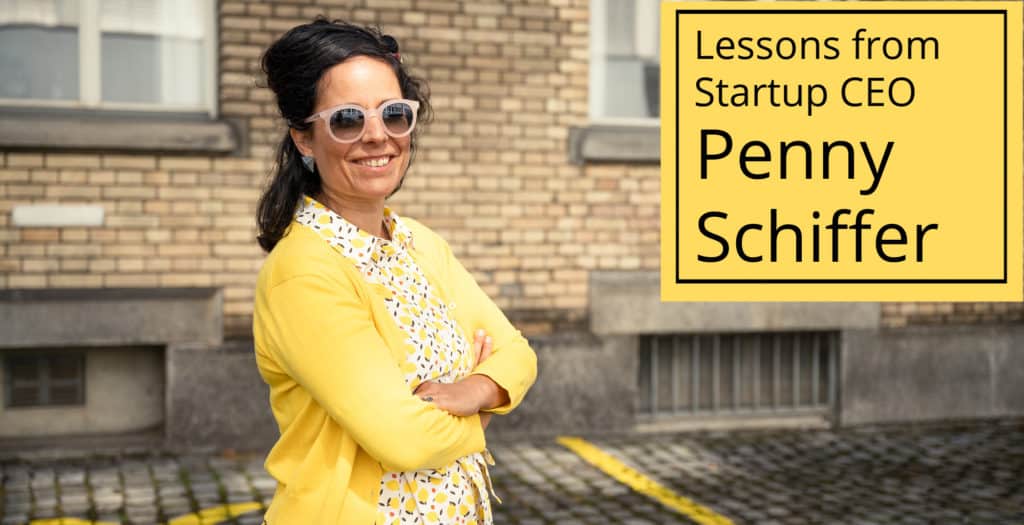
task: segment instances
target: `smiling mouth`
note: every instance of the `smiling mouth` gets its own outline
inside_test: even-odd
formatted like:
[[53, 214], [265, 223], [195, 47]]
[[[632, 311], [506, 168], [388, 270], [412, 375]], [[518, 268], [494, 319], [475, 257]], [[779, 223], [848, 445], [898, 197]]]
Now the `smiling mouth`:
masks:
[[374, 157], [361, 159], [354, 162], [362, 166], [373, 168], [381, 168], [387, 166], [390, 162], [392, 158], [391, 156], [383, 156], [379, 157]]

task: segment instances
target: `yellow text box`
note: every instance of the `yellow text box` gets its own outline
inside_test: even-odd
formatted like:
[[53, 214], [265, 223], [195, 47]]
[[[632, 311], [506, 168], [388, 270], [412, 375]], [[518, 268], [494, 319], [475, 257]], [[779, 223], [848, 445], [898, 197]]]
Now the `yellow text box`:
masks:
[[1022, 57], [1021, 2], [727, 3], [664, 3], [662, 9], [662, 300], [935, 301], [1021, 301], [1022, 293]]

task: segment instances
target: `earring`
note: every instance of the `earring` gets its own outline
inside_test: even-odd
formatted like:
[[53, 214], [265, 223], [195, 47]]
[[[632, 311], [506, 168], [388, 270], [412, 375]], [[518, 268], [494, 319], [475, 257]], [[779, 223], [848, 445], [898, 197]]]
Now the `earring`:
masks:
[[315, 172], [315, 160], [313, 156], [302, 156], [301, 158], [303, 163], [307, 170], [311, 172]]

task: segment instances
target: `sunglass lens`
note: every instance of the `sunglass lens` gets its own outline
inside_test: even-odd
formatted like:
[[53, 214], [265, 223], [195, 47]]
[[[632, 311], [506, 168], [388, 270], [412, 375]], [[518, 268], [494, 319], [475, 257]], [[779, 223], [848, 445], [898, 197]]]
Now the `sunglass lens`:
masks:
[[331, 117], [330, 124], [332, 133], [340, 140], [354, 140], [362, 131], [364, 124], [364, 115], [361, 110], [354, 108], [344, 108], [335, 112]]
[[401, 136], [410, 132], [414, 122], [414, 112], [412, 108], [409, 104], [402, 102], [395, 102], [384, 107], [382, 111], [382, 120], [390, 135]]

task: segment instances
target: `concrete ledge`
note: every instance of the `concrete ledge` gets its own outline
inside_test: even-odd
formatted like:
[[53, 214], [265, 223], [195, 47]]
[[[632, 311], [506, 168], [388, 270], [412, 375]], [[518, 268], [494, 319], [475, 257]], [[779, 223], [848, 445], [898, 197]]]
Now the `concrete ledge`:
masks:
[[170, 345], [167, 351], [167, 374], [168, 388], [166, 428], [166, 443], [171, 450], [181, 451], [215, 448], [232, 448], [240, 450], [268, 450], [279, 437], [277, 425], [270, 410], [268, 386], [264, 383], [257, 370], [253, 342], [249, 341], [230, 341], [218, 346], [186, 344]]
[[1015, 415], [1024, 415], [1024, 325], [965, 325], [917, 327], [897, 330], [852, 330], [842, 334], [841, 352], [840, 425], [886, 422], [902, 422]]
[[643, 417], [637, 423], [634, 430], [641, 433], [657, 433], [707, 431], [759, 430], [798, 429], [806, 430], [830, 428], [830, 424], [824, 416], [806, 415], [745, 414], [743, 415], [724, 415], [716, 417], [692, 417], [688, 416], [655, 418]]
[[202, 342], [217, 345], [222, 339], [223, 296], [219, 288], [98, 288], [92, 289], [0, 290], [0, 334], [0, 348], [25, 348], [51, 346], [75, 346], [167, 344], [177, 342]]
[[0, 116], [0, 148], [29, 149], [56, 149], [146, 152], [195, 153], [232, 153], [238, 149], [240, 142], [232, 126], [222, 120], [213, 120], [204, 115], [138, 114], [92, 112], [27, 112], [7, 109]]
[[599, 125], [593, 125], [585, 127], [572, 127], [569, 131], [569, 161], [574, 164], [581, 164], [585, 162], [623, 162], [656, 164], [660, 162], [660, 126]]
[[851, 329], [862, 328], [878, 328], [880, 320], [880, 307], [879, 303], [832, 302], [661, 302], [658, 272], [597, 271], [590, 274], [589, 298], [591, 330], [596, 334], [682, 333], [713, 332]]
[[164, 443], [163, 428], [134, 432], [121, 432], [105, 434], [88, 434], [64, 436], [37, 436], [0, 439], [0, 462], [32, 462], [36, 461], [51, 462], [63, 461], [66, 465], [71, 460], [86, 461], [99, 455], [118, 457], [137, 455], [149, 455], [163, 447]]

